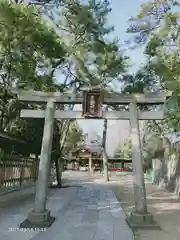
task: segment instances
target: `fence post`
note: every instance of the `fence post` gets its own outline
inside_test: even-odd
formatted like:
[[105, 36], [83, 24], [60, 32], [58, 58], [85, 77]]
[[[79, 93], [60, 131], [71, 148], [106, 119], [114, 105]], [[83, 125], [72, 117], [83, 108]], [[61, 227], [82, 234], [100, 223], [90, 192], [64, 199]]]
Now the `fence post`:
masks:
[[0, 156], [0, 169], [1, 167], [0, 171], [1, 169], [0, 174], [0, 187], [3, 187], [4, 182], [5, 178], [5, 164], [4, 159], [4, 155], [1, 151]]
[[24, 176], [24, 164], [22, 159], [20, 167], [20, 175], [19, 184], [21, 187], [23, 182], [24, 178], [23, 180]]

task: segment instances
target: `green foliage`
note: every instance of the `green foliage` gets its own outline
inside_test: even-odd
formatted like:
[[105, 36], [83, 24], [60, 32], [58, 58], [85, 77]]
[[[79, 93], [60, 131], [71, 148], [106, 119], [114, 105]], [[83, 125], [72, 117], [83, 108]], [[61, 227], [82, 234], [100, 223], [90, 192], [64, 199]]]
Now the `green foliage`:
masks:
[[143, 93], [151, 91], [157, 90], [158, 86], [160, 87], [158, 83], [159, 83], [158, 79], [153, 70], [149, 65], [145, 65], [145, 66], [141, 68], [133, 75], [124, 75], [124, 76], [121, 82], [123, 83], [122, 88], [122, 92], [131, 94], [132, 93]]
[[[2, 33], [0, 37], [0, 55], [1, 97], [3, 109], [2, 122], [1, 127], [13, 133], [13, 135], [23, 138], [28, 142], [28, 144], [33, 146], [35, 151], [39, 153], [43, 130], [43, 120], [33, 119], [19, 119], [19, 113], [21, 106], [15, 99], [11, 100], [9, 88], [18, 84], [24, 84], [26, 89], [31, 89], [43, 91], [53, 91], [58, 90], [62, 92], [66, 90], [74, 91], [79, 89], [75, 86], [78, 82], [80, 86], [95, 85], [102, 85], [109, 88], [111, 82], [120, 78], [121, 74], [126, 71], [128, 64], [127, 58], [124, 57], [117, 41], [113, 40], [107, 42], [107, 35], [113, 31], [113, 27], [107, 25], [107, 17], [111, 9], [108, 1], [90, 0], [86, 3], [76, 0], [61, 1], [62, 5], [60, 6], [60, 1], [52, 0], [37, 1], [31, 0], [29, 5], [18, 1], [6, 1], [4, 0], [0, 2], [0, 32]], [[82, 139], [82, 131], [76, 126], [73, 128], [70, 123], [70, 129], [68, 135], [69, 121], [60, 122], [55, 121], [55, 132], [53, 145], [57, 151], [61, 152], [64, 139], [67, 139], [66, 150], [76, 148], [76, 144]], [[49, 19], [50, 13], [50, 6], [56, 11], [55, 18]], [[62, 80], [60, 84], [55, 80], [57, 73], [61, 73]], [[45, 14], [47, 9], [48, 15], [43, 16], [49, 21], [42, 20], [41, 10]], [[6, 98], [2, 88], [6, 88], [8, 95]], [[24, 106], [24, 108], [40, 108], [37, 106]], [[37, 7], [40, 3], [41, 8]], [[15, 111], [12, 112], [12, 106]], [[48, 6], [47, 3], [52, 4]]]
[[[127, 65], [127, 59], [124, 58], [120, 49], [117, 41], [106, 41], [106, 37], [113, 31], [113, 27], [107, 25], [107, 14], [111, 11], [108, 1], [90, 0], [86, 3], [76, 0], [74, 1], [66, 1], [59, 10], [56, 27], [63, 36], [67, 52], [65, 64], [59, 68], [65, 76], [65, 81], [70, 89], [74, 89], [76, 84], [78, 84], [79, 88], [83, 86], [95, 86], [100, 85], [106, 88], [109, 88], [110, 83], [118, 79], [123, 72], [125, 72]], [[67, 146], [69, 143], [69, 132], [66, 141]]]
[[70, 125], [68, 134], [66, 140], [65, 148], [64, 150], [64, 154], [74, 151], [77, 149], [79, 143], [80, 144], [84, 139], [84, 135], [82, 130], [79, 126], [77, 122], [78, 121], [72, 121]]
[[145, 49], [145, 54], [146, 54], [153, 57], [156, 56], [157, 52], [157, 49], [162, 46], [163, 46], [163, 42], [158, 36], [154, 36], [149, 42]]
[[123, 145], [118, 149], [117, 148], [117, 153], [116, 151], [115, 157], [120, 158], [118, 157], [123, 158], [132, 158], [132, 144], [130, 139], [128, 138], [129, 139], [124, 139]]
[[[149, 53], [150, 63], [156, 74], [158, 75], [165, 87], [167, 89], [173, 92], [171, 99], [167, 102], [166, 107], [166, 111], [167, 117], [169, 121], [168, 122], [170, 127], [176, 129], [176, 131], [180, 129], [179, 121], [180, 117], [179, 111], [180, 107], [179, 103], [180, 89], [180, 58], [179, 37], [178, 33], [180, 29], [178, 22], [179, 16], [177, 16], [177, 13], [170, 13], [166, 15], [164, 20], [164, 24], [162, 28], [157, 33], [157, 37], [160, 43], [159, 46], [155, 46], [151, 45], [151, 43], [155, 37], [152, 39], [148, 45], [148, 48], [152, 50]], [[156, 52], [156, 56], [152, 56], [152, 51]]]
[[144, 44], [148, 42], [151, 37], [161, 28], [164, 23], [164, 19], [166, 19], [167, 15], [173, 13], [177, 10], [180, 5], [178, 2], [172, 0], [166, 1], [151, 0], [149, 1], [141, 4], [140, 12], [133, 18], [130, 19], [130, 25], [128, 29], [127, 30], [128, 33], [133, 33], [134, 36], [130, 39], [131, 44], [134, 40], [135, 44], [134, 48], [135, 47], [140, 44]]
[[66, 71], [68, 69], [70, 84], [78, 83], [82, 86], [98, 85], [104, 83], [104, 86], [119, 77], [126, 69], [126, 61], [119, 48], [117, 41], [106, 42], [105, 39], [107, 36], [114, 28], [107, 26], [107, 15], [110, 11], [109, 5], [108, 1], [89, 0], [87, 3], [82, 3], [77, 0], [72, 2], [68, 1], [60, 10], [57, 25], [57, 27], [63, 35], [68, 53]]
[[27, 143], [28, 147], [27, 151], [30, 153], [34, 153], [39, 155], [40, 153], [42, 140], [44, 123], [44, 119], [33, 119], [29, 120], [23, 119], [17, 119], [17, 120], [13, 125], [11, 128], [11, 134], [16, 137], [20, 139], [22, 139]]
[[21, 106], [16, 100], [12, 98], [12, 94], [10, 92], [10, 88], [16, 84], [23, 83], [26, 89], [32, 89], [46, 91], [50, 91], [56, 89], [52, 76], [54, 65], [57, 61], [63, 62], [65, 53], [62, 38], [60, 38], [49, 24], [43, 20], [35, 7], [24, 4], [9, 3], [9, 1], [0, 1], [0, 33], [1, 31], [0, 40], [0, 82], [1, 104], [1, 129], [9, 132], [15, 136], [22, 138], [27, 142], [30, 147], [29, 150], [38, 153], [40, 152], [40, 147], [42, 139], [44, 120], [38, 119], [19, 119], [19, 113]]
[[48, 25], [44, 20], [42, 20], [35, 7], [22, 4], [8, 4], [8, 1], [1, 1], [0, 6], [0, 30], [1, 34], [0, 39], [0, 63], [1, 70], [3, 77], [10, 86], [15, 82], [22, 82], [26, 84], [30, 87], [36, 89], [38, 84], [36, 86], [37, 76], [40, 81], [48, 82], [48, 77], [43, 78], [42, 76], [46, 74], [46, 68], [51, 71], [53, 62], [58, 60], [59, 58], [63, 59], [65, 53], [63, 49], [62, 39], [58, 37], [53, 28]]
[[[180, 108], [180, 98], [179, 100], [180, 92], [180, 60], [179, 56], [180, 50], [179, 45], [180, 47], [179, 29], [180, 31], [179, 19], [180, 15], [178, 10], [179, 4], [174, 1], [168, 1], [164, 3], [156, 1], [151, 1], [142, 5], [140, 12], [135, 19], [135, 25], [138, 26], [138, 22], [142, 21], [148, 23], [147, 26], [150, 27], [149, 29], [145, 28], [139, 23], [139, 27], [134, 35], [141, 36], [140, 41], [145, 36], [146, 42], [145, 53], [147, 57], [147, 65], [150, 72], [149, 78], [142, 79], [143, 81], [144, 89], [148, 88], [148, 90], [154, 90], [156, 91], [165, 89], [173, 92], [172, 96], [166, 103], [163, 109], [164, 109], [166, 116], [166, 124], [171, 132], [173, 130], [178, 131], [180, 130], [180, 123], [179, 125], [180, 116], [179, 112]], [[152, 122], [149, 124], [157, 129], [160, 127], [162, 131], [159, 135], [165, 139], [164, 128], [163, 122], [156, 124]], [[150, 78], [151, 76], [153, 80], [152, 84], [150, 89], [149, 88], [149, 83], [151, 82]], [[149, 82], [144, 80], [149, 79]], [[128, 85], [125, 90], [130, 86]], [[135, 87], [136, 90], [136, 84]]]

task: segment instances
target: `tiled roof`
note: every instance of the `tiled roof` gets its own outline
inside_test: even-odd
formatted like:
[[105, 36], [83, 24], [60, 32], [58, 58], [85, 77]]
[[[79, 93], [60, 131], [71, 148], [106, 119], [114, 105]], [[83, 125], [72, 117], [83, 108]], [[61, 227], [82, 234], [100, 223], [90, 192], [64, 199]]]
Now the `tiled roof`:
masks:
[[82, 150], [80, 149], [84, 150], [82, 149], [87, 150], [93, 153], [101, 153], [102, 150], [100, 149], [102, 149], [101, 146], [102, 145], [88, 144], [82, 144], [84, 145], [80, 145], [77, 149], [78, 150]]

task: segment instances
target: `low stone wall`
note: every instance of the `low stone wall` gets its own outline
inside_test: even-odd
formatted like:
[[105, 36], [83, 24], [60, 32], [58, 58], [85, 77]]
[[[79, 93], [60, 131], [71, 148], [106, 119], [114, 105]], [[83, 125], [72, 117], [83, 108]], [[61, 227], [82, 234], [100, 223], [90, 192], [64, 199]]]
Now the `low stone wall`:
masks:
[[28, 184], [24, 186], [14, 189], [8, 189], [10, 190], [4, 189], [6, 190], [1, 189], [0, 192], [0, 205], [1, 203], [10, 202], [16, 200], [18, 200], [22, 198], [30, 196], [35, 194], [36, 187], [35, 183], [32, 183]]
[[153, 164], [152, 183], [158, 185], [158, 186], [166, 188], [168, 191], [173, 192], [180, 197], [180, 160], [178, 156], [174, 154], [175, 155], [170, 156], [168, 160], [166, 161], [163, 159], [153, 159], [152, 162]]

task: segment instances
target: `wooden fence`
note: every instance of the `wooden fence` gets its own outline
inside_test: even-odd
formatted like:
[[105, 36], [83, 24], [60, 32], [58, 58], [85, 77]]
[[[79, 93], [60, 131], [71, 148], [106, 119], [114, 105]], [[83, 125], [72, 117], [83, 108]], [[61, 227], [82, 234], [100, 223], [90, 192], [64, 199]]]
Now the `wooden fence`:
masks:
[[0, 154], [0, 188], [11, 188], [18, 187], [25, 183], [27, 183], [31, 181], [35, 181], [37, 179], [38, 167], [38, 161], [34, 158], [8, 155]]

